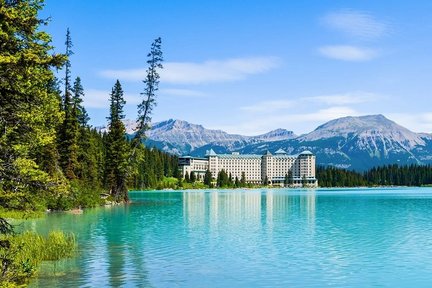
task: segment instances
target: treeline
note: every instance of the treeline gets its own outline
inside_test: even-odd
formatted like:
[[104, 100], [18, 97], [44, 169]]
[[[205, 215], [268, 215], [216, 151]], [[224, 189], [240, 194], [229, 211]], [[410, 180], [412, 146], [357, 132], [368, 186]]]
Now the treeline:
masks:
[[[181, 177], [178, 167], [178, 157], [158, 150], [159, 149], [140, 147], [143, 158], [143, 162], [135, 167], [136, 167], [137, 172], [131, 177], [129, 186], [133, 189], [139, 190], [157, 188], [155, 189], [172, 188], [177, 188], [179, 180]], [[171, 179], [165, 179], [167, 178], [173, 178]], [[173, 181], [175, 177], [175, 183]]]
[[[128, 201], [128, 188], [150, 188], [166, 176], [175, 176], [177, 169], [177, 158], [153, 149], [144, 148], [142, 142], [151, 122], [151, 114], [159, 81], [158, 69], [162, 68], [161, 38], [157, 38], [152, 44], [147, 63], [148, 67], [142, 94], [142, 101], [138, 107], [137, 130], [132, 139], [126, 139], [123, 108], [125, 102], [120, 82], [116, 81], [110, 94], [107, 132], [101, 133], [88, 124], [89, 118], [83, 103], [85, 93], [80, 77], [72, 78], [72, 41], [69, 29], [66, 34], [65, 54], [52, 53], [51, 36], [42, 30], [47, 20], [37, 18], [43, 6], [43, 0], [0, 0], [0, 256], [0, 287], [24, 286], [30, 277], [36, 273], [38, 264], [46, 260], [52, 261], [71, 256], [76, 243], [74, 237], [58, 232], [42, 237], [33, 233], [17, 234], [4, 217], [14, 215], [25, 215], [22, 211], [66, 210], [70, 208], [95, 206], [103, 203], [100, 193], [109, 193], [108, 200], [121, 202]], [[64, 79], [57, 79], [53, 72], [64, 69]]]
[[212, 188], [216, 187], [221, 188], [236, 188], [247, 187], [251, 187], [254, 185], [246, 183], [246, 179], [245, 172], [242, 172], [240, 180], [237, 176], [233, 177], [231, 173], [228, 173], [223, 169], [218, 172], [216, 179], [215, 179], [210, 171], [206, 170], [205, 174], [200, 178], [201, 176], [197, 175], [192, 171], [190, 175], [188, 172], [185, 173], [184, 182], [189, 183], [201, 182], [206, 186], [202, 186], [202, 188]]
[[[89, 117], [83, 103], [85, 92], [80, 77], [72, 77], [73, 47], [70, 30], [66, 31], [65, 54], [52, 53], [51, 36], [42, 30], [47, 21], [38, 18], [38, 12], [42, 7], [42, 1], [30, 0], [16, 1], [0, 0], [0, 106], [0, 210], [21, 210], [68, 209], [74, 207], [96, 206], [100, 204], [100, 193], [109, 193], [112, 201], [128, 201], [127, 190], [133, 188], [153, 188], [165, 177], [177, 177], [177, 158], [153, 149], [145, 148], [142, 143], [151, 120], [152, 109], [155, 104], [155, 94], [158, 89], [159, 77], [158, 70], [162, 68], [161, 38], [157, 38], [152, 44], [147, 62], [148, 66], [141, 102], [138, 106], [137, 131], [131, 139], [125, 137], [124, 115], [123, 108], [125, 104], [122, 87], [118, 79], [114, 84], [107, 104], [108, 120], [108, 131], [102, 134], [88, 124]], [[57, 79], [53, 70], [64, 70], [64, 79]]]
[[416, 164], [402, 166], [394, 164], [379, 167], [375, 167], [362, 173], [331, 167], [317, 167], [316, 176], [319, 182], [319, 186], [324, 187], [346, 187], [369, 186], [413, 186], [432, 185], [432, 165], [414, 165]]

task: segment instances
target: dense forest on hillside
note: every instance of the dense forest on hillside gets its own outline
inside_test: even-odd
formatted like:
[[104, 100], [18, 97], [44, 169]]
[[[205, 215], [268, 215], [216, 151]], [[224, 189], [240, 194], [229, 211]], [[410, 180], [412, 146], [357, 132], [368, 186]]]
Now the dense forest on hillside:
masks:
[[74, 236], [55, 231], [44, 237], [31, 232], [15, 235], [14, 228], [4, 217], [26, 215], [49, 210], [64, 210], [76, 207], [89, 207], [104, 204], [106, 200], [101, 200], [101, 193], [108, 194], [108, 202], [128, 202], [128, 189], [139, 188], [163, 187], [165, 177], [177, 177], [177, 158], [154, 149], [144, 147], [142, 143], [151, 121], [151, 112], [155, 104], [159, 81], [158, 69], [162, 69], [161, 39], [157, 37], [151, 45], [147, 60], [147, 75], [143, 81], [142, 101], [137, 108], [137, 130], [134, 138], [128, 139], [125, 134], [123, 107], [125, 103], [122, 86], [118, 80], [114, 83], [107, 106], [108, 122], [108, 132], [102, 134], [88, 124], [89, 117], [83, 103], [85, 92], [80, 76], [73, 77], [73, 48], [71, 32], [66, 30], [65, 54], [55, 54], [51, 45], [51, 36], [42, 29], [49, 21], [38, 18], [38, 13], [43, 7], [43, 0], [0, 0], [0, 285], [24, 285], [34, 273], [39, 263], [45, 260], [57, 260], [72, 255], [75, 247]]
[[[0, 208], [4, 210], [24, 210], [65, 209], [99, 205], [101, 192], [109, 193], [114, 201], [127, 201], [127, 189], [156, 187], [164, 177], [177, 177], [177, 158], [153, 149], [146, 148], [141, 144], [151, 120], [151, 112], [155, 102], [155, 93], [158, 89], [159, 78], [158, 71], [162, 66], [161, 38], [157, 38], [152, 45], [147, 62], [148, 68], [142, 95], [142, 102], [137, 108], [138, 115], [137, 120], [139, 127], [133, 139], [126, 139], [125, 134], [123, 106], [125, 102], [120, 81], [114, 83], [107, 108], [109, 125], [108, 133], [100, 133], [88, 124], [89, 117], [83, 103], [86, 94], [79, 76], [73, 77], [73, 44], [70, 30], [66, 30], [65, 54], [54, 54], [50, 35], [41, 30], [48, 22], [38, 18], [38, 12], [42, 7], [41, 1], [13, 1], [1, 0], [0, 46], [0, 139]], [[59, 69], [63, 78], [57, 79], [53, 71]]]
[[365, 172], [361, 173], [333, 167], [317, 167], [316, 176], [318, 178], [320, 187], [347, 187], [370, 186], [415, 186], [432, 185], [432, 165], [409, 165], [401, 166], [394, 164], [372, 168]]

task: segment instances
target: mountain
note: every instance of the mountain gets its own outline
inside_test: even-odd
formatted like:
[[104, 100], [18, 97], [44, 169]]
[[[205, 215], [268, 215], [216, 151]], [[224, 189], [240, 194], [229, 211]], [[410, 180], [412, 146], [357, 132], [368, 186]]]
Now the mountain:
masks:
[[261, 135], [256, 136], [252, 137], [257, 140], [268, 141], [276, 141], [281, 140], [292, 139], [297, 137], [293, 132], [288, 130], [279, 128], [280, 129], [277, 129]]
[[[295, 138], [296, 136], [293, 132], [283, 129], [279, 129], [257, 136], [245, 136], [227, 133], [221, 130], [213, 130], [204, 128], [202, 125], [192, 124], [187, 121], [170, 119], [170, 120], [154, 123], [151, 130], [147, 134], [148, 140], [146, 141], [147, 145], [152, 145], [164, 151], [179, 154], [190, 154], [198, 156], [205, 155], [205, 147], [222, 147], [223, 152], [238, 150], [248, 145], [259, 142], [268, 141], [272, 141]], [[215, 150], [221, 151], [219, 148]]]
[[391, 164], [425, 164], [432, 163], [432, 137], [428, 134], [415, 133], [401, 126], [381, 115], [372, 115], [357, 117], [346, 117], [333, 120], [322, 125], [311, 132], [291, 140], [287, 140], [270, 143], [263, 143], [246, 147], [240, 152], [245, 153], [262, 153], [267, 150], [274, 151], [280, 148], [294, 154], [307, 149], [316, 154], [318, 165], [328, 165], [357, 170], [364, 170], [376, 166]]
[[[124, 119], [123, 122], [125, 126], [126, 132], [128, 134], [134, 134], [137, 127], [137, 125], [136, 121], [128, 119]], [[99, 126], [95, 127], [97, 130], [103, 133], [106, 132], [108, 132], [108, 126], [106, 125], [102, 125], [104, 126]]]
[[[156, 147], [164, 151], [178, 155], [204, 156], [207, 150], [212, 149], [217, 153], [229, 153], [233, 152], [263, 154], [268, 150], [273, 152], [281, 148], [291, 154], [296, 154], [306, 150], [312, 151], [317, 157], [317, 165], [333, 166], [361, 171], [376, 166], [391, 164], [432, 164], [432, 135], [424, 133], [415, 133], [403, 127], [381, 115], [370, 115], [357, 117], [345, 117], [333, 120], [321, 125], [311, 132], [300, 136], [295, 135], [292, 131], [280, 128], [261, 135], [253, 136], [246, 136], [227, 133], [221, 130], [206, 129], [202, 125], [192, 124], [185, 121], [172, 119], [152, 124], [152, 128], [147, 134], [146, 146]], [[134, 133], [135, 123], [127, 120], [126, 126], [129, 133]]]

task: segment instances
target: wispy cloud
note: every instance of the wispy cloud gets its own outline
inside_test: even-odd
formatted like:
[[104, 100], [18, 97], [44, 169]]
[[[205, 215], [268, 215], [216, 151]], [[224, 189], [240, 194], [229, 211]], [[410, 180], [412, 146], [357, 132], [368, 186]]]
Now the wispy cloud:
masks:
[[377, 50], [369, 48], [364, 48], [355, 46], [347, 45], [331, 45], [329, 46], [323, 46], [318, 49], [319, 53], [324, 56], [329, 58], [346, 61], [353, 61], [358, 62], [371, 60], [377, 57], [380, 54]]
[[[198, 84], [235, 81], [244, 79], [250, 75], [265, 73], [279, 66], [280, 64], [280, 59], [276, 57], [252, 57], [248, 58], [238, 58], [223, 60], [206, 61], [201, 63], [185, 62], [168, 62], [164, 63], [164, 69], [160, 72], [161, 78], [165, 83], [178, 84]], [[100, 72], [100, 76], [112, 79], [118, 79], [130, 81], [138, 81], [144, 79], [146, 74], [146, 69], [128, 69], [126, 70], [105, 70]]]
[[350, 92], [341, 94], [325, 95], [301, 98], [307, 101], [315, 102], [330, 105], [342, 105], [355, 104], [371, 102], [376, 100], [383, 97], [382, 96], [374, 93], [364, 92], [359, 91], [357, 92]]
[[183, 97], [192, 98], [199, 98], [204, 97], [207, 95], [205, 93], [200, 91], [188, 89], [168, 88], [164, 89], [161, 89], [159, 90], [160, 94], [166, 95], [170, 95]]
[[[85, 92], [85, 97], [84, 95], [83, 103], [86, 108], [105, 108], [109, 107], [109, 99], [111, 91], [100, 90], [94, 89], [87, 89]], [[126, 104], [133, 104], [135, 105], [140, 103], [141, 99], [138, 94], [137, 96], [133, 95], [126, 93], [125, 92], [124, 97]]]
[[295, 102], [294, 101], [286, 100], [274, 100], [270, 101], [266, 101], [255, 103], [256, 104], [240, 107], [240, 110], [251, 112], [263, 112], [272, 113], [272, 112], [292, 107]]
[[343, 33], [348, 36], [361, 39], [362, 40], [369, 40], [378, 38], [386, 34], [389, 30], [389, 25], [386, 23], [378, 20], [370, 13], [361, 11], [349, 10], [341, 10], [343, 11], [333, 12], [328, 14], [322, 19], [324, 24], [328, 27], [334, 29]]

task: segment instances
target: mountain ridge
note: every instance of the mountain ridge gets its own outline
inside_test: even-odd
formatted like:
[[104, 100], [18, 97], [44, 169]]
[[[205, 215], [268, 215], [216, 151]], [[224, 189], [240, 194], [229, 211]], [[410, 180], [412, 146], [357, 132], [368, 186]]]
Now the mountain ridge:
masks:
[[[375, 166], [390, 164], [432, 164], [432, 134], [424, 133], [415, 133], [380, 114], [376, 115], [350, 116], [334, 119], [320, 125], [311, 132], [298, 136], [291, 131], [283, 128], [279, 128], [257, 136], [247, 136], [236, 134], [230, 134], [222, 130], [208, 129], [201, 125], [177, 119], [170, 119], [154, 123], [147, 134], [146, 145], [156, 147], [166, 152], [181, 155], [203, 156], [207, 150], [212, 149], [218, 153], [229, 153], [233, 152], [261, 154], [269, 150], [273, 152], [281, 148], [291, 154], [297, 154], [304, 150], [311, 150], [317, 157], [317, 165], [332, 166], [356, 170], [365, 170]], [[127, 132], [134, 133], [133, 121], [127, 121]]]

